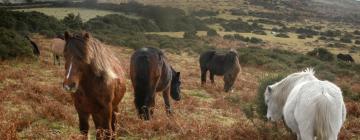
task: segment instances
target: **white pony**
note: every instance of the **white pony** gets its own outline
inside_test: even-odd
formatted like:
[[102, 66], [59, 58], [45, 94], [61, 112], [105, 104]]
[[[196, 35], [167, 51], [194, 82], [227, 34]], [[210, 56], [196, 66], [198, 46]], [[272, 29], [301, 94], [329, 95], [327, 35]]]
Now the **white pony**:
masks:
[[323, 81], [319, 80], [314, 76], [314, 72], [312, 68], [308, 68], [304, 71], [291, 74], [279, 82], [268, 86], [265, 92], [265, 102], [268, 106], [267, 111], [267, 118], [273, 121], [277, 121], [281, 119], [283, 114], [286, 125], [297, 135], [297, 140], [313, 140], [316, 136], [316, 140], [336, 140], [341, 127], [345, 121], [346, 115], [346, 110], [341, 91], [336, 85], [328, 81]]

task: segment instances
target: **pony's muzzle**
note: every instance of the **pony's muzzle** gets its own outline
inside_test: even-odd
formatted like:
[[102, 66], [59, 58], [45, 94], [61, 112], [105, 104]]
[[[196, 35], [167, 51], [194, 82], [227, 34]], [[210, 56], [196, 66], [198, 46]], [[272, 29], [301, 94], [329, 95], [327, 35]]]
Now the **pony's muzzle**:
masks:
[[73, 93], [76, 92], [77, 88], [76, 89], [76, 84], [74, 83], [70, 83], [72, 84], [63, 84], [63, 87], [65, 91]]

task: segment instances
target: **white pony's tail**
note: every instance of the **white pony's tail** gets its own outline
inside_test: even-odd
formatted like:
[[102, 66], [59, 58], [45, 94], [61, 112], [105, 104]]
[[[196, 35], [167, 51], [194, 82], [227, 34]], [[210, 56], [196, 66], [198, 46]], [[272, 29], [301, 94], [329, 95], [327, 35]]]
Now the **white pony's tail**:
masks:
[[328, 98], [333, 98], [331, 97], [326, 97], [329, 96], [327, 93], [323, 93], [319, 99], [316, 105], [315, 116], [315, 135], [317, 140], [328, 140], [330, 136], [332, 130], [331, 129], [330, 122], [331, 118], [329, 118], [334, 116], [330, 114], [332, 111], [333, 110], [329, 110], [331, 105], [331, 103]]

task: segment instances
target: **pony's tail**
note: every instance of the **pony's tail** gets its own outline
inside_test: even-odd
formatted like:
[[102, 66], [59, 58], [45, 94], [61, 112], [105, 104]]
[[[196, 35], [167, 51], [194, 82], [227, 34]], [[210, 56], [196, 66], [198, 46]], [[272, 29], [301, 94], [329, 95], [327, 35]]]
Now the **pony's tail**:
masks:
[[317, 102], [315, 112], [315, 134], [318, 140], [325, 140], [329, 139], [332, 129], [331, 131], [330, 121], [332, 119], [329, 117], [336, 117], [330, 114], [332, 112], [330, 109], [331, 103], [328, 98], [333, 98], [331, 97], [326, 97], [329, 96], [327, 93], [322, 93], [324, 94], [320, 95], [319, 101]]
[[148, 96], [150, 89], [151, 91], [150, 86], [150, 64], [148, 56], [144, 56], [139, 56], [135, 61], [135, 74], [136, 72], [135, 79], [136, 83], [134, 89], [135, 87], [135, 103], [138, 109], [144, 106], [145, 105], [145, 101], [149, 99], [147, 99], [149, 95]]

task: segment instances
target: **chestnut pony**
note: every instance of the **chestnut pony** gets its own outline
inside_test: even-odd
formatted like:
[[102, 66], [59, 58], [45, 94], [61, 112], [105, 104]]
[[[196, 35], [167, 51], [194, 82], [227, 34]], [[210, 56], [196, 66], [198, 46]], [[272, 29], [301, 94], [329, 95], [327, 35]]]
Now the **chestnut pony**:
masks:
[[67, 91], [72, 93], [76, 110], [77, 110], [80, 123], [80, 132], [87, 137], [89, 126], [88, 120], [90, 115], [92, 116], [96, 129], [96, 139], [111, 139], [115, 136], [111, 133], [115, 131], [116, 118], [115, 113], [118, 112], [118, 105], [123, 97], [126, 90], [125, 79], [123, 71], [120, 63], [114, 55], [96, 39], [91, 37], [89, 33], [84, 33], [75, 35], [65, 32], [65, 38], [66, 44], [64, 49], [65, 67], [65, 75], [63, 84], [63, 88]]
[[169, 99], [169, 94], [176, 101], [180, 100], [180, 72], [176, 72], [170, 65], [161, 51], [155, 48], [147, 47], [136, 50], [135, 53], [131, 56], [130, 73], [131, 79], [134, 90], [135, 100], [134, 100], [137, 111], [140, 118], [148, 121], [153, 113], [153, 108], [155, 104], [155, 92], [162, 92], [165, 105], [168, 115], [172, 114]]

